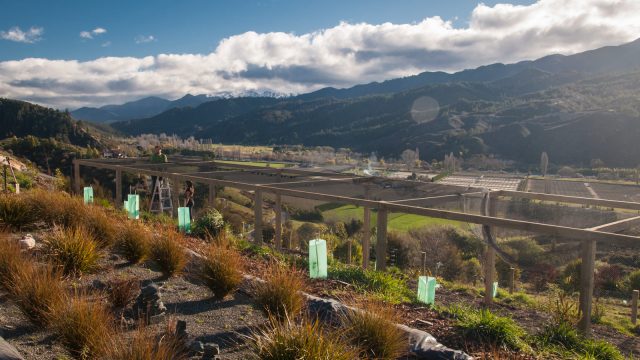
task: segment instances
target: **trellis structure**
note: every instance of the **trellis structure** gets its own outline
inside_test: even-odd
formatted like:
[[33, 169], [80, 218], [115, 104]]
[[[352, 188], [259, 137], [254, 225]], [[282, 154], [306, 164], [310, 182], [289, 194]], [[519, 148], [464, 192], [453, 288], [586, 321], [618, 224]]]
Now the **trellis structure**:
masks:
[[[215, 199], [215, 186], [223, 186], [254, 192], [254, 241], [262, 244], [263, 196], [269, 194], [275, 201], [275, 230], [274, 243], [276, 248], [282, 248], [282, 197], [299, 198], [325, 202], [355, 205], [364, 208], [364, 232], [362, 240], [363, 250], [370, 247], [371, 209], [377, 210], [376, 252], [376, 270], [385, 270], [387, 249], [387, 221], [389, 212], [412, 214], [482, 225], [490, 233], [484, 232], [485, 237], [491, 236], [492, 228], [499, 227], [581, 241], [580, 318], [579, 329], [586, 334], [590, 333], [596, 250], [596, 241], [639, 241], [639, 237], [619, 233], [640, 224], [640, 216], [634, 216], [609, 223], [583, 228], [529, 221], [497, 216], [497, 199], [522, 198], [545, 202], [593, 206], [636, 211], [640, 211], [640, 203], [517, 191], [470, 188], [405, 180], [394, 180], [378, 177], [366, 177], [297, 168], [284, 168], [260, 167], [236, 163], [209, 161], [184, 157], [171, 157], [171, 162], [163, 164], [150, 163], [147, 159], [134, 158], [126, 159], [74, 159], [74, 186], [76, 193], [80, 193], [82, 186], [80, 167], [84, 166], [115, 171], [116, 189], [115, 204], [122, 204], [122, 174], [127, 173], [170, 178], [175, 186], [186, 180], [208, 185], [210, 203]], [[484, 257], [485, 303], [491, 303], [494, 277], [496, 250], [487, 245]], [[466, 209], [469, 199], [482, 200], [483, 205], [475, 213]], [[447, 203], [459, 204], [460, 212], [436, 207]], [[369, 268], [369, 256], [363, 256], [363, 268]], [[178, 197], [179, 187], [173, 190], [173, 197]]]

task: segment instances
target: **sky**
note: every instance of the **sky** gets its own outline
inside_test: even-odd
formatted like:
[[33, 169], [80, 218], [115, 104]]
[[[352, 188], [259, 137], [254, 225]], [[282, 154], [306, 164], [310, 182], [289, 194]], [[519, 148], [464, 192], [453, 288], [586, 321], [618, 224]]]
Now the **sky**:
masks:
[[58, 108], [72, 108], [120, 103], [152, 95], [173, 99], [187, 94], [238, 95], [251, 91], [266, 91], [288, 94], [304, 93], [328, 86], [341, 87], [411, 75], [426, 71], [457, 71], [497, 62], [506, 63], [535, 58], [555, 53], [570, 54], [607, 45], [616, 45], [640, 38], [640, 0], [516, 0], [491, 1], [454, 0], [442, 1], [420, 0], [261, 0], [225, 1], [221, 0], [93, 1], [0, 1], [0, 96], [30, 101]]

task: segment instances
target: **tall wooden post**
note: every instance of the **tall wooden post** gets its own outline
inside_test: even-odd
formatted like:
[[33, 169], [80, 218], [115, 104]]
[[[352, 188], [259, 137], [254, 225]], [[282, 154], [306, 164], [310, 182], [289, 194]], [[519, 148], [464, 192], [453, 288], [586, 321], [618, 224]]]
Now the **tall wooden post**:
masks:
[[638, 300], [640, 292], [639, 290], [633, 290], [632, 300], [631, 305], [632, 306], [631, 311], [631, 321], [634, 326], [637, 322], [638, 304]]
[[208, 186], [208, 203], [210, 207], [213, 207], [215, 204], [216, 193], [215, 186], [212, 182]]
[[262, 232], [262, 190], [256, 188], [255, 192], [254, 207], [254, 243], [261, 245], [263, 241]]
[[[371, 223], [370, 219], [371, 211], [369, 207], [364, 207], [363, 223], [362, 252], [362, 268], [366, 270], [369, 266], [370, 248], [371, 227]], [[369, 191], [369, 186], [365, 184], [365, 199], [368, 199]]]
[[387, 210], [383, 208], [379, 208], [377, 216], [377, 232], [376, 255], [376, 270], [380, 271], [384, 271], [386, 268], [387, 239], [387, 216], [388, 218]]
[[514, 293], [515, 289], [515, 278], [516, 270], [514, 267], [510, 267], [510, 272], [509, 289], [509, 293], [512, 294]]
[[[73, 160], [74, 170], [74, 191], [76, 195], [80, 194], [82, 189], [81, 186], [80, 165], [77, 160]], [[5, 171], [6, 173], [6, 169], [5, 167]]]
[[282, 246], [282, 208], [281, 195], [278, 193], [275, 198], [275, 243], [276, 249], [280, 250]]
[[118, 169], [116, 170], [115, 183], [115, 200], [116, 208], [120, 208], [123, 206], [122, 187], [122, 170]]
[[[489, 240], [483, 228], [483, 235], [487, 244], [484, 260], [484, 280], [485, 290], [484, 301], [485, 305], [490, 305], [493, 301], [493, 284], [495, 281], [495, 263], [496, 253], [494, 248], [488, 244]], [[496, 210], [495, 202], [490, 200], [490, 194], [486, 193], [483, 198], [482, 204], [481, 206], [483, 215], [495, 216]], [[493, 229], [489, 227], [489, 232], [493, 232]]]
[[591, 320], [594, 284], [595, 259], [596, 251], [596, 240], [584, 240], [581, 245], [582, 259], [581, 269], [580, 290], [580, 309], [581, 317], [578, 325], [578, 329], [584, 336], [589, 336], [591, 332]]
[[171, 179], [172, 193], [172, 205], [173, 203], [172, 212], [172, 216], [177, 218], [178, 214], [178, 208], [182, 206], [182, 204], [180, 204], [180, 193], [182, 192], [182, 188], [181, 183], [179, 180], [175, 179]]

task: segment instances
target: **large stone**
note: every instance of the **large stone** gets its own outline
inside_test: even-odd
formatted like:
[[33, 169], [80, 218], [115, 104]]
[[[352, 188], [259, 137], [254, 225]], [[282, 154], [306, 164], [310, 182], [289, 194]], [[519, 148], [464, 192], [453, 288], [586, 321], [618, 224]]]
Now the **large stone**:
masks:
[[34, 238], [33, 238], [31, 234], [26, 234], [19, 240], [19, 244], [22, 249], [29, 250], [34, 248], [36, 244], [36, 242]]
[[159, 315], [163, 315], [167, 310], [162, 301], [160, 290], [160, 286], [152, 282], [144, 281], [140, 290], [140, 293], [136, 299], [133, 309], [134, 309], [134, 313], [141, 317], [151, 318]]

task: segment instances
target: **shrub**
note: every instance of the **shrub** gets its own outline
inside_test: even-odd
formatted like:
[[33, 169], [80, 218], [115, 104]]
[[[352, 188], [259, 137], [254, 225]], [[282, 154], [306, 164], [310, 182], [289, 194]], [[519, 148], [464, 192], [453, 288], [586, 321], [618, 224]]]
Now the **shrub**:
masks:
[[602, 266], [598, 267], [595, 276], [595, 287], [599, 290], [610, 292], [615, 292], [620, 290], [620, 285], [622, 281], [622, 269], [620, 266], [616, 265], [603, 264]]
[[341, 317], [341, 321], [345, 329], [345, 337], [360, 349], [365, 358], [385, 360], [395, 360], [405, 354], [408, 348], [408, 340], [403, 331], [395, 325], [393, 313], [390, 309], [385, 308], [381, 305], [373, 305], [369, 304], [362, 310], [354, 309], [346, 311]]
[[583, 355], [579, 358], [585, 358], [601, 360], [622, 360], [624, 358], [620, 352], [614, 345], [602, 340], [594, 340], [585, 338], [576, 331], [573, 325], [568, 322], [562, 321], [558, 322], [552, 322], [546, 325], [543, 329], [535, 338], [539, 347], [553, 350], [559, 348], [570, 354], [574, 354]]
[[517, 237], [508, 239], [501, 243], [505, 250], [513, 255], [517, 261], [519, 265], [526, 267], [537, 264], [544, 253], [544, 249], [538, 244], [534, 238], [528, 237]]
[[322, 224], [303, 223], [296, 231], [296, 233], [299, 243], [298, 245], [300, 249], [304, 251], [308, 250], [308, 242], [327, 232], [328, 230], [326, 226]]
[[462, 258], [461, 253], [457, 246], [453, 245], [451, 241], [453, 234], [457, 234], [457, 232], [448, 227], [436, 227], [434, 228], [424, 228], [417, 230], [410, 231], [411, 236], [419, 240], [420, 251], [424, 251], [428, 254], [427, 261], [427, 267], [432, 274], [440, 275], [451, 282], [459, 277], [462, 264]]
[[30, 263], [26, 263], [15, 272], [9, 288], [9, 292], [24, 315], [37, 325], [47, 325], [52, 319], [53, 314], [62, 306], [65, 301], [65, 290], [64, 285], [61, 279], [61, 274], [50, 265], [40, 267]]
[[276, 263], [273, 263], [266, 272], [265, 281], [257, 285], [255, 291], [256, 295], [255, 298], [256, 302], [266, 313], [279, 319], [285, 319], [287, 316], [294, 317], [303, 309], [305, 303], [305, 299], [302, 293], [304, 286], [304, 281], [302, 276], [298, 271], [287, 268]]
[[255, 331], [250, 337], [250, 343], [254, 350], [256, 358], [260, 360], [282, 360], [315, 359], [349, 360], [357, 359], [358, 355], [340, 340], [338, 336], [332, 335], [323, 329], [317, 320], [312, 322], [304, 318], [299, 325], [287, 318], [286, 321], [278, 321], [271, 317], [270, 326]]
[[172, 276], [181, 272], [187, 263], [187, 256], [182, 246], [183, 238], [177, 231], [169, 230], [156, 239], [153, 245], [152, 252], [153, 259], [159, 266], [165, 276]]
[[203, 238], [208, 235], [211, 236], [215, 236], [224, 229], [224, 222], [222, 214], [218, 210], [214, 208], [207, 208], [199, 218], [195, 220], [195, 223], [193, 227], [193, 234]]
[[23, 258], [19, 244], [5, 234], [0, 234], [0, 286], [7, 287], [11, 282], [15, 273], [21, 268], [27, 265], [25, 259]]
[[66, 305], [56, 315], [52, 324], [56, 332], [60, 337], [62, 342], [69, 350], [74, 355], [80, 358], [89, 359], [100, 358], [107, 350], [107, 345], [108, 339], [112, 338], [114, 333], [113, 323], [113, 319], [104, 303], [91, 299], [85, 294], [76, 294], [71, 297]]
[[468, 309], [459, 313], [459, 318], [456, 325], [464, 337], [481, 344], [493, 344], [499, 346], [504, 346], [516, 350], [524, 350], [527, 346], [522, 338], [527, 334], [512, 319], [496, 315], [487, 309], [476, 310]]
[[336, 264], [329, 268], [329, 278], [340, 280], [353, 284], [357, 291], [370, 293], [379, 300], [381, 300], [393, 303], [398, 303], [410, 301], [416, 295], [406, 286], [406, 280], [401, 274], [393, 273], [391, 270], [387, 272], [383, 272], [371, 270], [363, 270], [361, 267]]
[[95, 242], [92, 236], [82, 227], [69, 228], [55, 227], [45, 238], [43, 242], [43, 251], [52, 262], [60, 266], [66, 275], [86, 273], [95, 269], [100, 256]]
[[37, 219], [29, 202], [25, 200], [25, 198], [18, 195], [6, 194], [0, 196], [0, 219], [7, 228], [20, 230], [23, 227], [34, 223]]
[[182, 345], [173, 339], [164, 337], [159, 338], [155, 336], [146, 328], [140, 327], [129, 340], [123, 333], [112, 339], [109, 343], [108, 348], [102, 360], [179, 360], [188, 359], [187, 354]]
[[139, 222], [133, 221], [125, 221], [120, 231], [116, 245], [118, 251], [130, 262], [135, 264], [144, 261], [149, 256], [151, 249], [152, 238], [150, 233], [145, 226]]
[[129, 279], [117, 279], [109, 281], [107, 285], [107, 293], [106, 291], [107, 298], [112, 306], [117, 309], [123, 309], [130, 303], [131, 303], [138, 293], [140, 287], [138, 279], [131, 278]]
[[581, 259], [576, 259], [568, 264], [563, 271], [561, 281], [561, 285], [564, 290], [568, 292], [574, 292], [578, 291], [580, 287], [581, 271]]
[[35, 214], [40, 219], [49, 225], [61, 225], [65, 227], [70, 227], [79, 225], [83, 223], [85, 214], [85, 207], [81, 198], [75, 198], [63, 192], [53, 192], [40, 189], [34, 189], [28, 193], [28, 197]]
[[[498, 279], [500, 286], [508, 287], [510, 283], [511, 273], [511, 268], [512, 266], [499, 257], [497, 257], [495, 266]], [[515, 273], [515, 281], [517, 282], [520, 280], [521, 270], [517, 267], [514, 269]]]
[[640, 290], [640, 270], [636, 270], [628, 275], [626, 282], [629, 289], [629, 291], [638, 290]]
[[97, 244], [102, 248], [115, 244], [118, 229], [117, 228], [113, 218], [108, 215], [103, 208], [96, 206], [85, 206], [84, 226], [94, 238]]
[[461, 271], [461, 276], [463, 280], [467, 283], [475, 283], [481, 278], [482, 272], [482, 267], [479, 260], [476, 258], [473, 258], [463, 261]]
[[360, 264], [362, 261], [362, 247], [360, 243], [356, 239], [350, 238], [345, 241], [343, 241], [334, 248], [333, 255], [334, 257], [345, 263], [348, 263], [348, 254], [349, 242], [351, 242], [351, 264]]
[[419, 253], [418, 249], [419, 247], [418, 241], [410, 235], [397, 232], [388, 232], [387, 241], [389, 251], [393, 251], [395, 255], [395, 266], [404, 269], [414, 265], [415, 255]]
[[219, 246], [213, 245], [209, 247], [203, 260], [200, 274], [206, 285], [214, 292], [214, 299], [221, 300], [227, 295], [235, 290], [240, 284], [242, 280], [242, 259], [240, 255], [236, 250]]
[[535, 266], [529, 271], [529, 275], [528, 280], [532, 283], [533, 287], [536, 292], [540, 292], [548, 289], [549, 285], [555, 283], [559, 275], [558, 270], [553, 266], [549, 264], [541, 263]]

